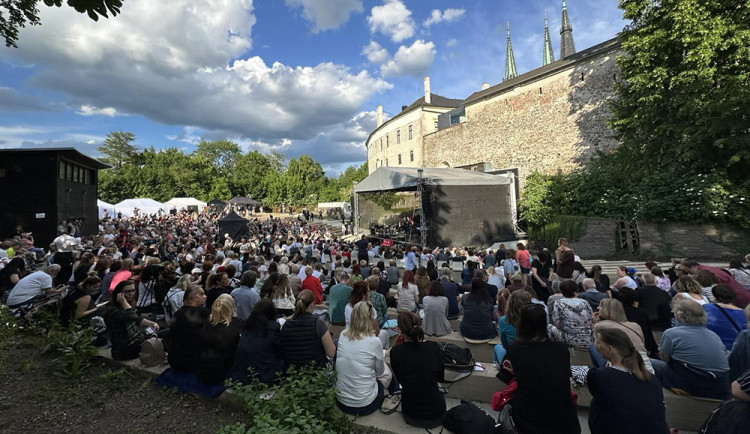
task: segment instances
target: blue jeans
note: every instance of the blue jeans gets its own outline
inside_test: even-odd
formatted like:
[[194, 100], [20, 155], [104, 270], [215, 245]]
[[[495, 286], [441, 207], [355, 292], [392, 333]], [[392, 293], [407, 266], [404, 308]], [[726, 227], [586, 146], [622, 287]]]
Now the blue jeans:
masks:
[[497, 365], [502, 364], [503, 359], [507, 352], [505, 348], [504, 348], [502, 344], [496, 344], [494, 347], [493, 361], [499, 364]]
[[365, 416], [373, 413], [380, 408], [385, 397], [384, 388], [380, 381], [376, 381], [378, 391], [377, 395], [373, 402], [363, 407], [350, 407], [340, 403], [337, 399], [336, 403], [340, 410], [345, 413], [356, 416]]
[[594, 366], [597, 367], [602, 367], [606, 365], [607, 360], [603, 358], [599, 352], [594, 344], [592, 344], [589, 348], [591, 358]]

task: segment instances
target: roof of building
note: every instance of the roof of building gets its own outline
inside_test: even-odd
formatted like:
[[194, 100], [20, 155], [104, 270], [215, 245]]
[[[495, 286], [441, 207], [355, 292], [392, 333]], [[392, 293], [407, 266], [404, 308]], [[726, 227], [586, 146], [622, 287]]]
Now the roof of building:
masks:
[[515, 88], [554, 74], [575, 64], [586, 60], [594, 56], [619, 49], [621, 45], [620, 40], [616, 37], [569, 56], [523, 74], [486, 89], [474, 93], [465, 100], [465, 104], [469, 105]]
[[0, 153], [15, 153], [38, 152], [55, 152], [71, 160], [76, 161], [93, 168], [100, 169], [106, 169], [112, 167], [94, 158], [88, 156], [80, 152], [76, 149], [72, 147], [61, 147], [59, 148], [18, 148], [0, 149]]
[[418, 107], [447, 107], [456, 108], [463, 105], [464, 101], [460, 99], [451, 99], [430, 92], [431, 98], [430, 104], [425, 103], [424, 96], [420, 97], [407, 107], [371, 132], [368, 137], [366, 143], [370, 140], [373, 134], [381, 128], [399, 118], [403, 115]]
[[408, 190], [416, 188], [419, 176], [418, 170], [423, 170], [422, 176], [433, 185], [503, 185], [512, 183], [509, 178], [501, 175], [494, 175], [462, 169], [450, 168], [427, 168], [405, 167], [380, 167], [355, 186], [355, 193], [401, 190]]

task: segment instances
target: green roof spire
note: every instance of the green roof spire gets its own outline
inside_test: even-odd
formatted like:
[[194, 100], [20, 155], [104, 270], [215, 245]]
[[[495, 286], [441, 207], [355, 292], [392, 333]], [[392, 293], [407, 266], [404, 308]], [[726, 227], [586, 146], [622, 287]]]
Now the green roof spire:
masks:
[[562, 24], [560, 32], [561, 36], [560, 53], [560, 59], [563, 59], [575, 53], [576, 52], [572, 34], [572, 27], [569, 19], [565, 0], [562, 0]]
[[504, 81], [511, 79], [517, 76], [517, 73], [515, 61], [513, 53], [511, 40], [510, 33], [510, 25], [508, 21], [506, 30], [507, 30], [506, 60], [505, 65], [505, 72]]
[[547, 11], [545, 9], [545, 15], [544, 19], [545, 23], [544, 34], [544, 40], [543, 63], [543, 67], [555, 61], [548, 25]]

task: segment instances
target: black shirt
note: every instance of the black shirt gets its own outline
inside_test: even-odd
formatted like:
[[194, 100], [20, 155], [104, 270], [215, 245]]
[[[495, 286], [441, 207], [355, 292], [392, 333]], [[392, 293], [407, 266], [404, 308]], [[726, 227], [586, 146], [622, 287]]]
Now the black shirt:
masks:
[[658, 346], [655, 340], [652, 327], [647, 314], [644, 310], [631, 305], [626, 305], [624, 308], [628, 321], [634, 322], [641, 326], [642, 332], [643, 330], [645, 348], [650, 356], [654, 357], [658, 351]]
[[444, 381], [444, 367], [439, 346], [436, 342], [429, 341], [420, 343], [408, 342], [395, 346], [391, 351], [391, 364], [395, 376], [398, 380], [402, 387], [402, 412], [413, 419], [422, 420], [432, 420], [439, 419], [446, 412], [446, 405], [444, 397], [438, 388], [438, 382]]
[[671, 326], [671, 320], [672, 316], [670, 307], [671, 299], [667, 292], [655, 286], [644, 286], [636, 289], [639, 304], [639, 308], [646, 312], [649, 320], [653, 328], [660, 330], [665, 330]]
[[180, 372], [194, 372], [195, 368], [195, 359], [199, 349], [198, 340], [199, 333], [207, 321], [210, 314], [210, 311], [204, 307], [199, 307], [184, 305], [174, 314], [174, 320], [170, 328], [168, 343], [168, 361], [171, 368]]
[[196, 376], [201, 383], [213, 385], [223, 382], [234, 362], [236, 348], [238, 344], [241, 331], [245, 322], [235, 316], [228, 325], [221, 323], [213, 325], [208, 321], [199, 334], [199, 350], [196, 365]]
[[631, 373], [608, 367], [589, 369], [587, 376], [587, 384], [593, 398], [590, 407], [588, 424], [592, 434], [628, 434], [635, 433], [666, 434], [670, 432], [665, 419], [665, 409], [661, 384], [655, 376], [651, 375], [649, 381], [640, 381]]
[[518, 386], [513, 398], [513, 413], [520, 433], [577, 434], [581, 432], [576, 410], [570, 395], [570, 357], [568, 348], [564, 343], [547, 340], [542, 342], [527, 342], [516, 339], [508, 348], [506, 357], [512, 364]]

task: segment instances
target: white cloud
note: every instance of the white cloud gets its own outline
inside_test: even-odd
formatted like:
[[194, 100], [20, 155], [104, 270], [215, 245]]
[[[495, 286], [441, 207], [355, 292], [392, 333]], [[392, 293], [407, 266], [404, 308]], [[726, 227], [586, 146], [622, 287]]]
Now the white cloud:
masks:
[[431, 11], [430, 17], [426, 19], [423, 23], [423, 27], [429, 27], [435, 24], [443, 22], [452, 22], [457, 20], [463, 17], [466, 11], [462, 8], [449, 8], [441, 12], [438, 8]]
[[137, 114], [167, 125], [190, 125], [208, 132], [220, 132], [227, 137], [238, 136], [248, 139], [274, 142], [279, 139], [310, 140], [321, 132], [350, 119], [373, 94], [389, 89], [392, 85], [364, 71], [352, 71], [346, 66], [330, 63], [321, 63], [315, 66], [290, 66], [279, 63], [268, 65], [258, 56], [248, 57], [246, 52], [253, 45], [250, 33], [255, 21], [250, 0], [175, 0], [171, 2], [154, 2], [150, 0], [130, 0], [116, 19], [94, 22], [70, 8], [41, 8], [43, 25], [23, 29], [20, 40], [23, 49], [1, 51], [0, 57], [36, 64], [37, 71], [28, 79], [32, 84], [67, 94], [71, 100], [92, 108], [80, 110], [84, 114], [107, 107], [122, 113]]
[[390, 37], [392, 41], [397, 43], [412, 37], [415, 32], [415, 23], [411, 17], [411, 11], [409, 11], [401, 0], [386, 0], [385, 5], [372, 7], [371, 14], [367, 19], [371, 32], [374, 33], [378, 32]]
[[291, 7], [302, 7], [302, 17], [313, 25], [313, 32], [316, 33], [323, 31], [336, 29], [347, 22], [352, 13], [361, 13], [363, 10], [363, 5], [361, 0], [285, 0], [287, 5]]
[[100, 115], [104, 116], [113, 117], [120, 115], [115, 108], [111, 107], [99, 108], [94, 106], [88, 105], [82, 105], [76, 113], [83, 116], [91, 116]]
[[403, 46], [399, 47], [393, 58], [381, 66], [381, 75], [384, 77], [402, 75], [410, 75], [419, 76], [426, 75], [433, 63], [436, 52], [435, 47], [433, 42], [426, 42], [422, 40], [417, 40], [409, 47]]
[[368, 60], [370, 63], [379, 65], [385, 63], [388, 59], [389, 55], [388, 51], [376, 42], [371, 40], [369, 44], [362, 49], [362, 54], [367, 56]]
[[453, 38], [451, 38], [446, 44], [447, 47], [452, 47], [456, 46], [458, 42], [457, 39]]

